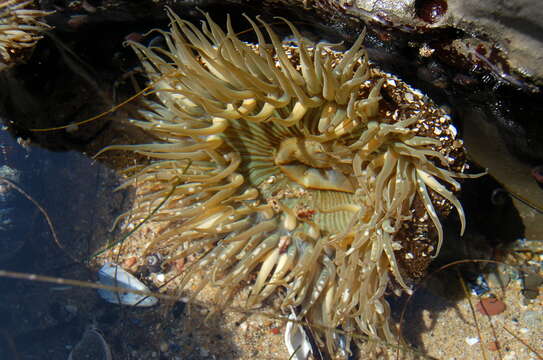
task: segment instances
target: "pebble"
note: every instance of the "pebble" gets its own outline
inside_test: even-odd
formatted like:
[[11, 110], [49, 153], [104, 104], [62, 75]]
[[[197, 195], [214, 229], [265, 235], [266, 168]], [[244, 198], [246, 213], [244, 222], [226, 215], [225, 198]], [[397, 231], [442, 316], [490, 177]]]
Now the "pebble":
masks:
[[477, 303], [476, 307], [477, 311], [485, 315], [493, 316], [501, 313], [505, 311], [506, 306], [504, 302], [498, 299], [490, 297], [491, 298], [486, 298]]
[[506, 289], [511, 280], [511, 272], [507, 265], [499, 264], [487, 277], [487, 281], [489, 286], [493, 289], [497, 289], [501, 288]]
[[209, 351], [205, 348], [200, 348], [200, 354], [202, 357], [206, 357], [209, 356]]
[[478, 343], [479, 341], [479, 339], [475, 337], [468, 337], [465, 339], [467, 344], [471, 346]]
[[94, 13], [98, 10], [94, 6], [87, 2], [87, 0], [83, 0], [83, 2], [81, 4], [82, 8], [88, 12], [90, 13]]
[[89, 16], [87, 15], [72, 15], [67, 22], [67, 24], [71, 27], [75, 29], [79, 28], [79, 27], [88, 22]]
[[128, 270], [129, 269], [137, 262], [137, 258], [134, 256], [128, 258], [123, 262], [123, 266], [122, 267]]
[[531, 172], [534, 179], [538, 182], [543, 184], [543, 166], [536, 166], [538, 167], [534, 167]]
[[487, 344], [487, 349], [490, 351], [497, 351], [500, 347], [498, 342], [496, 341], [492, 341]]
[[518, 359], [516, 354], [517, 353], [513, 351], [509, 353], [510, 354], [505, 355], [503, 359], [506, 360], [514, 360]]
[[533, 329], [541, 329], [543, 326], [543, 314], [539, 311], [525, 311], [521, 316], [522, 323], [527, 327]]
[[539, 291], [538, 287], [543, 283], [543, 277], [533, 273], [529, 273], [524, 276], [523, 281], [523, 288], [522, 293], [525, 298], [531, 299], [535, 299], [539, 295]]
[[176, 270], [180, 273], [184, 271], [185, 264], [185, 260], [184, 258], [180, 258], [180, 259], [175, 260], [175, 262], [174, 262]]

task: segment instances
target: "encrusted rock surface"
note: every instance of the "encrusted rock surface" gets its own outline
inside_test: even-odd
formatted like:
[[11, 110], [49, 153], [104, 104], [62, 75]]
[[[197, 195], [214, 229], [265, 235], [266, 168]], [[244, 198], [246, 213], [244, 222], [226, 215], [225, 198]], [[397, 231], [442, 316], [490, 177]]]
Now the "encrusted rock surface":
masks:
[[[312, 1], [313, 6], [325, 9], [333, 7], [344, 11], [349, 14], [364, 21], [371, 21], [398, 28], [408, 30], [424, 31], [438, 29], [454, 29], [462, 31], [462, 40], [475, 39], [480, 43], [498, 49], [502, 54], [507, 66], [519, 74], [531, 79], [539, 85], [543, 83], [543, 5], [540, 1], [524, 0], [483, 0], [475, 2], [467, 0], [329, 0], [327, 1]], [[468, 57], [472, 49], [460, 49]], [[502, 70], [508, 73], [508, 68]]]

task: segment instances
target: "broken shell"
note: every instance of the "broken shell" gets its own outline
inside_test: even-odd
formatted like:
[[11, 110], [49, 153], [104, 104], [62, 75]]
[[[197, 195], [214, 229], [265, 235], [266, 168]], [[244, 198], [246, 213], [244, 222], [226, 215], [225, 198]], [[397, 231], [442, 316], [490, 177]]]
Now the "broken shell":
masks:
[[[135, 277], [121, 268], [120, 266], [112, 263], [106, 263], [99, 271], [99, 283], [109, 286], [139, 291], [150, 292], [150, 290], [140, 281]], [[98, 292], [101, 297], [108, 302], [116, 304], [145, 307], [154, 306], [158, 301], [157, 297], [150, 296], [146, 296], [129, 292], [117, 292], [103, 289], [99, 289]]]
[[504, 302], [498, 299], [490, 297], [492, 298], [485, 298], [480, 301], [476, 306], [477, 311], [485, 315], [493, 316], [501, 313], [506, 310], [506, 306]]
[[82, 360], [86, 359], [105, 360], [112, 360], [111, 350], [102, 335], [96, 330], [91, 328], [84, 333], [81, 339], [69, 354], [68, 360]]
[[298, 360], [306, 360], [312, 352], [311, 344], [308, 337], [305, 332], [302, 326], [295, 322], [297, 319], [296, 315], [293, 310], [291, 315], [289, 315], [289, 320], [294, 320], [288, 322], [285, 329], [284, 339], [289, 355], [289, 359]]

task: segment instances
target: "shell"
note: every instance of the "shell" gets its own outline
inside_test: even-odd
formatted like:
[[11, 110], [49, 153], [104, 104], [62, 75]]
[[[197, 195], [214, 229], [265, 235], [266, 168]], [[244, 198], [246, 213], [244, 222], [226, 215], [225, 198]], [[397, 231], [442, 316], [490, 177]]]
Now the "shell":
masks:
[[[103, 150], [130, 150], [155, 159], [149, 166], [135, 169], [122, 188], [137, 183], [141, 196], [130, 218], [139, 222], [156, 209], [152, 220], [168, 227], [148, 243], [145, 253], [161, 252], [168, 263], [192, 255], [196, 260], [186, 271], [180, 286], [184, 287], [199, 273], [204, 274], [198, 289], [210, 284], [222, 290], [218, 305], [226, 306], [253, 275], [257, 275], [245, 304], [251, 309], [282, 288], [286, 290], [280, 307], [285, 311], [293, 306], [315, 327], [319, 342], [332, 354], [340, 352], [333, 331], [336, 327], [392, 342], [397, 342], [388, 324], [389, 308], [383, 296], [392, 275], [400, 286], [407, 289], [402, 273], [410, 273], [409, 266], [423, 268], [438, 251], [444, 237], [439, 217], [456, 208], [464, 231], [464, 212], [454, 193], [461, 188], [455, 177], [470, 177], [461, 173], [464, 160], [463, 148], [450, 127], [450, 118], [421, 93], [370, 63], [363, 45], [363, 33], [346, 53], [334, 50], [335, 45], [320, 43], [311, 47], [290, 22], [282, 19], [294, 33], [295, 45], [283, 44], [267, 22], [246, 18], [258, 39], [258, 44], [245, 43], [235, 35], [228, 17], [225, 32], [207, 16], [200, 29], [169, 11], [171, 30], [163, 33], [167, 49], [149, 48], [137, 43], [130, 43], [140, 58], [156, 97], [141, 113], [143, 119], [133, 122], [159, 139], [159, 143], [135, 145], [114, 145]], [[346, 335], [345, 348], [349, 350], [352, 337]]]
[[[307, 360], [312, 352], [311, 344], [308, 337], [305, 332], [302, 326], [297, 323], [293, 321], [289, 321], [285, 327], [284, 340], [289, 355], [289, 359], [300, 360]], [[296, 316], [293, 311], [289, 317], [290, 320], [296, 320]]]
[[82, 338], [69, 354], [68, 360], [82, 360], [86, 359], [103, 360], [112, 360], [112, 356], [110, 348], [100, 332], [95, 329], [91, 328], [86, 330], [82, 337]]
[[[118, 265], [110, 263], [107, 263], [98, 271], [99, 281], [102, 285], [110, 286], [132, 290], [147, 292], [150, 292], [148, 288], [140, 281], [132, 275], [124, 270]], [[103, 289], [98, 289], [99, 296], [111, 303], [131, 306], [148, 307], [156, 305], [158, 302], [158, 298], [151, 296], [146, 296], [129, 292], [125, 292], [121, 293]]]

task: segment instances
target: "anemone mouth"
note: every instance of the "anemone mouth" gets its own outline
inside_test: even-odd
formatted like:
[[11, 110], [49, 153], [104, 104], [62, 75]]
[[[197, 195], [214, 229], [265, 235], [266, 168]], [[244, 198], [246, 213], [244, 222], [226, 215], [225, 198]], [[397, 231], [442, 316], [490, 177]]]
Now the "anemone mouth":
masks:
[[455, 177], [463, 177], [463, 150], [447, 115], [422, 94], [368, 62], [362, 34], [347, 52], [335, 51], [330, 43], [308, 46], [295, 27], [283, 18], [296, 38], [296, 46], [282, 44], [268, 23], [246, 17], [258, 39], [257, 45], [239, 41], [228, 19], [225, 32], [207, 16], [200, 29], [170, 12], [171, 31], [163, 33], [168, 49], [149, 48], [131, 42], [154, 86], [158, 102], [151, 102], [136, 124], [163, 141], [155, 144], [112, 146], [104, 150], [132, 150], [156, 160], [129, 178], [123, 186], [140, 183], [144, 193], [131, 216], [142, 219], [159, 203], [165, 202], [152, 220], [168, 224], [167, 229], [148, 243], [144, 252], [162, 252], [169, 263], [192, 254], [197, 257], [180, 285], [185, 286], [195, 273], [206, 273], [200, 288], [210, 283], [223, 291], [221, 305], [226, 305], [251, 274], [256, 274], [246, 306], [255, 306], [282, 287], [286, 290], [280, 307], [299, 307], [299, 315], [327, 328], [318, 333], [330, 353], [338, 351], [333, 331], [338, 326], [374, 337], [396, 341], [388, 325], [388, 305], [383, 297], [391, 272], [400, 286], [407, 288], [397, 261], [407, 243], [419, 240], [404, 230], [411, 224], [426, 226], [416, 235], [432, 239], [421, 255], [429, 258], [439, 251], [443, 236], [439, 214], [456, 208], [464, 229], [464, 214], [454, 192], [460, 189]]
[[33, 47], [41, 37], [39, 33], [50, 28], [50, 27], [39, 19], [51, 13], [48, 12], [30, 9], [33, 2], [32, 0], [7, 0], [0, 3], [0, 71], [8, 67], [18, 55], [20, 51]]

